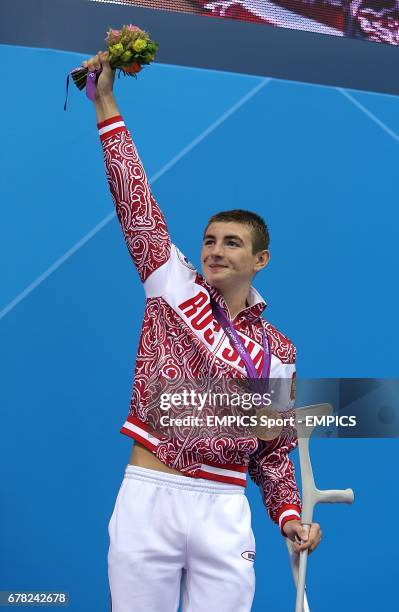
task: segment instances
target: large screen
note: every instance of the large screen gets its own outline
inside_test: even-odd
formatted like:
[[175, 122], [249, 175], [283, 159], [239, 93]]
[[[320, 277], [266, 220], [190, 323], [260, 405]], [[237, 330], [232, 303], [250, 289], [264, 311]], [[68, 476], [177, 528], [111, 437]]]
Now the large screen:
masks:
[[399, 0], [235, 0], [93, 0], [95, 1], [128, 4], [156, 9], [196, 13], [213, 17], [235, 19], [291, 29], [296, 29], [337, 36], [345, 36], [395, 45], [399, 45]]

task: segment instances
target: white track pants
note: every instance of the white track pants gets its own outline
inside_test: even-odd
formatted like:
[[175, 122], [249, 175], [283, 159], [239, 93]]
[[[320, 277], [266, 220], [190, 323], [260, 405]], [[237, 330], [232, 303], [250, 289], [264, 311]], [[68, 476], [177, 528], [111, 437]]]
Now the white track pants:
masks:
[[243, 487], [160, 472], [128, 465], [116, 501], [109, 525], [110, 545], [108, 556], [108, 569], [113, 612], [177, 612], [181, 590], [181, 604], [183, 612], [250, 612], [255, 587], [253, 560], [255, 546], [249, 506]]

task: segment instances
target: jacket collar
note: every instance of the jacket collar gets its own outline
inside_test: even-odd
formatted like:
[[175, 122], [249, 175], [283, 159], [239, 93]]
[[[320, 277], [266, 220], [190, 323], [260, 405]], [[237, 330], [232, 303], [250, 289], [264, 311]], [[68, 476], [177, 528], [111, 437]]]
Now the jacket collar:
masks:
[[[267, 306], [266, 302], [257, 290], [251, 285], [247, 300], [248, 306], [238, 314], [234, 320], [236, 325], [245, 321], [253, 321], [259, 318]], [[195, 282], [200, 285], [205, 289], [206, 289], [210, 296], [224, 311], [229, 318], [230, 314], [226, 303], [220, 292], [214, 287], [210, 285], [202, 275], [197, 272], [197, 274]]]

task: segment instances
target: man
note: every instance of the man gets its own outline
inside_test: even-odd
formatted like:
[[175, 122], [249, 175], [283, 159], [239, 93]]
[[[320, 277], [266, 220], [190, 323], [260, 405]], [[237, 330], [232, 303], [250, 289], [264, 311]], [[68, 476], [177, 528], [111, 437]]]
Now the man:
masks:
[[131, 408], [121, 432], [133, 438], [135, 442], [110, 522], [109, 575], [113, 612], [176, 612], [182, 587], [182, 609], [186, 612], [245, 612], [250, 610], [254, 592], [254, 542], [247, 499], [244, 494], [247, 467], [255, 482], [261, 486], [264, 504], [284, 535], [293, 541], [295, 550], [314, 550], [322, 537], [318, 524], [312, 524], [306, 543], [294, 541], [307, 535], [300, 522], [300, 501], [289, 452], [297, 444], [292, 428], [268, 443], [253, 436], [209, 435], [201, 434], [198, 427], [177, 428], [168, 433], [158, 427], [159, 405], [154, 406], [151, 390], [161, 378], [173, 382], [182, 378], [198, 381], [246, 379], [253, 368], [255, 378], [260, 375], [290, 381], [285, 403], [292, 405], [290, 397], [295, 370], [295, 349], [291, 342], [260, 316], [266, 304], [251, 284], [253, 276], [268, 264], [268, 230], [260, 217], [247, 211], [231, 211], [213, 216], [206, 229], [201, 254], [203, 273], [202, 277], [171, 242], [164, 218], [152, 194], [142, 164], [113, 97], [114, 74], [107, 61], [107, 52], [101, 52], [82, 64], [92, 71], [102, 67], [94, 102], [109, 185], [126, 242], [145, 288], [146, 306], [137, 358]]

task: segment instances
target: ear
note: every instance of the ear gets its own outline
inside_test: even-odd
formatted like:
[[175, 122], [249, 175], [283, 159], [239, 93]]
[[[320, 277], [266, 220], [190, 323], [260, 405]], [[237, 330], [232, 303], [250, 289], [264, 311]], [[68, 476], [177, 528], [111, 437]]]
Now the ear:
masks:
[[255, 274], [261, 270], [265, 267], [266, 267], [270, 260], [270, 252], [267, 250], [262, 250], [264, 251], [260, 251], [255, 255], [256, 259], [254, 267]]

